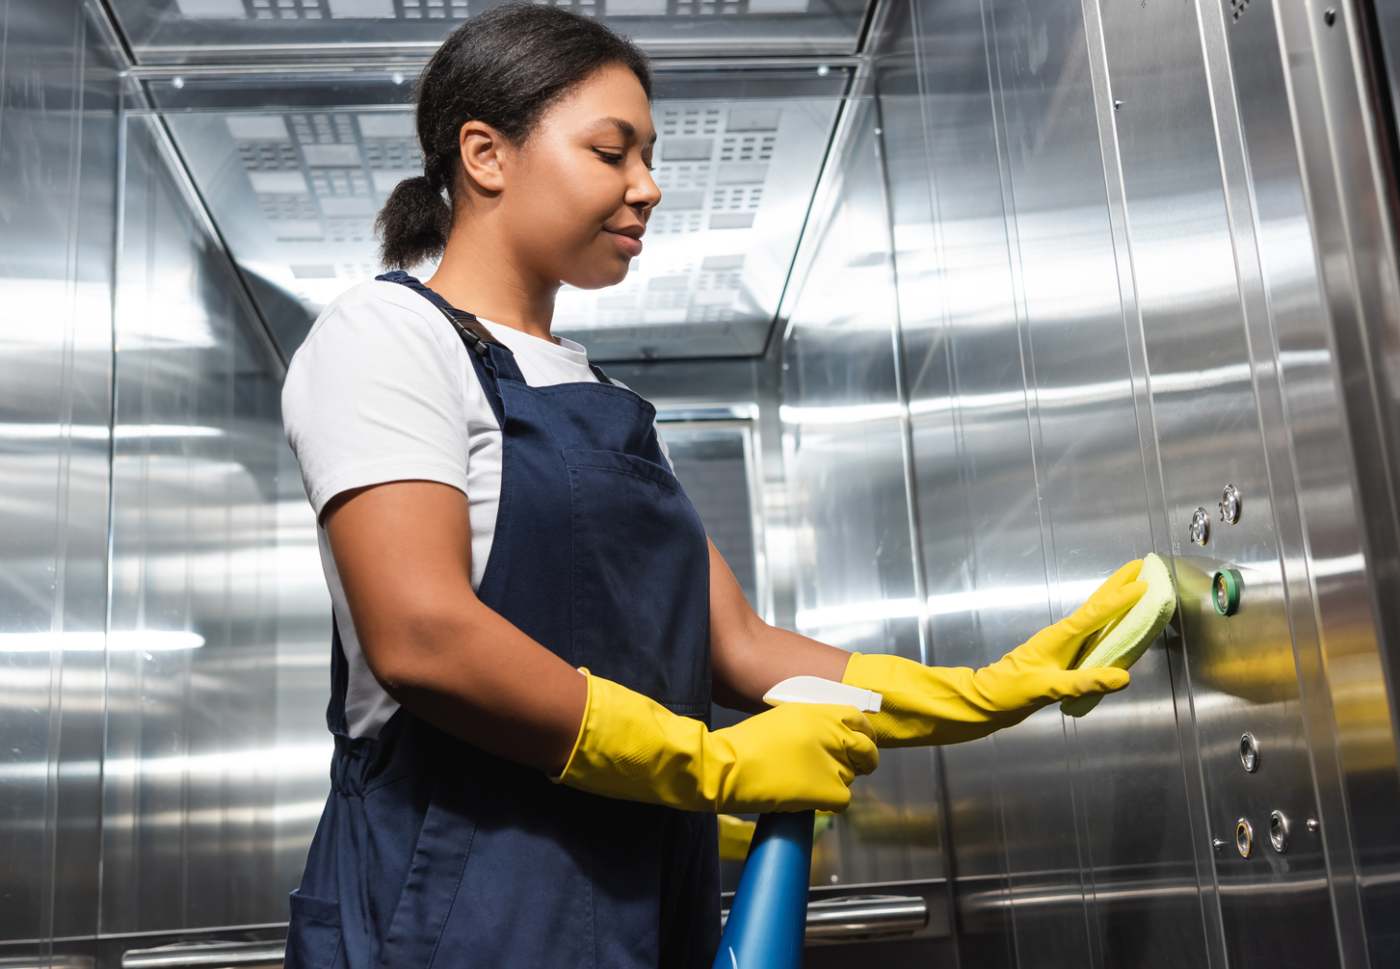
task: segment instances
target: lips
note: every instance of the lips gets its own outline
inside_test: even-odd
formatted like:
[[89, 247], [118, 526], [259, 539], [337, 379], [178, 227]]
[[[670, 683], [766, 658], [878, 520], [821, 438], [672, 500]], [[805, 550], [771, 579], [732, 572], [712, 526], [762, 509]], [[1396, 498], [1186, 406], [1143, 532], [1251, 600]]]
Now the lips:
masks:
[[604, 229], [608, 234], [613, 235], [619, 247], [630, 256], [636, 256], [642, 251], [643, 245], [641, 240], [619, 232]]

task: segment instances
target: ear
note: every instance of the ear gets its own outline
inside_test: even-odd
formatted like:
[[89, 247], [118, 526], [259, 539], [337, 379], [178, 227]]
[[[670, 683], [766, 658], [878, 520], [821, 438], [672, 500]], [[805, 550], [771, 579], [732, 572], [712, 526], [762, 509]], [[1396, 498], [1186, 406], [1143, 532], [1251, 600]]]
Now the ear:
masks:
[[507, 143], [499, 131], [487, 123], [477, 120], [469, 120], [459, 128], [459, 157], [469, 179], [488, 192], [499, 192], [504, 188], [503, 154], [507, 148]]

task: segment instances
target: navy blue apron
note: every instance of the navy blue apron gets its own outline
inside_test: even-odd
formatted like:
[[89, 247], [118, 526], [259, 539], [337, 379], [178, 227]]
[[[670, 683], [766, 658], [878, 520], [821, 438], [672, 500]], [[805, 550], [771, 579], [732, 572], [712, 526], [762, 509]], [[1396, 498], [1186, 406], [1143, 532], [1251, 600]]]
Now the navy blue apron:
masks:
[[[399, 707], [375, 738], [348, 737], [344, 705], [348, 670], [333, 619], [332, 690], [326, 721], [334, 737], [330, 792], [308, 854], [300, 887], [291, 894], [285, 969], [709, 969], [718, 946], [720, 900], [715, 816], [588, 794], [550, 781], [544, 772], [489, 754]], [[408, 286], [434, 303], [457, 329], [502, 429], [502, 483], [494, 537], [478, 597], [563, 660], [644, 693], [678, 714], [709, 722], [708, 548], [702, 523], [658, 448], [652, 404], [593, 369], [602, 382], [529, 387], [510, 353], [470, 314], [456, 309], [409, 274], [397, 270], [376, 277]]]

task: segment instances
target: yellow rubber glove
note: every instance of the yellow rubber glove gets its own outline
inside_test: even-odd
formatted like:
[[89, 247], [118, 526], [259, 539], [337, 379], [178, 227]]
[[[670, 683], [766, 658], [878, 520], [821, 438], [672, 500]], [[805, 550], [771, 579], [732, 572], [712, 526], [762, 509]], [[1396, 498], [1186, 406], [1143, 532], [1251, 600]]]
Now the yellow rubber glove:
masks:
[[733, 815], [721, 813], [717, 816], [719, 856], [723, 860], [733, 860], [742, 861], [746, 859], [756, 825], [754, 821], [740, 818]]
[[981, 737], [1022, 720], [1041, 707], [1065, 698], [1120, 690], [1129, 684], [1128, 672], [1113, 667], [1070, 670], [1086, 640], [1103, 626], [1126, 613], [1148, 588], [1137, 578], [1143, 561], [1139, 558], [1120, 567], [1077, 611], [1041, 631], [993, 664], [978, 669], [930, 666], [894, 655], [852, 653], [842, 682], [883, 694], [882, 712], [869, 714], [879, 747], [894, 747], [957, 743]]
[[736, 725], [711, 732], [701, 721], [673, 713], [651, 698], [580, 668], [588, 678], [588, 697], [575, 746], [560, 775], [550, 779], [591, 793], [696, 811], [746, 813], [813, 809], [842, 810], [848, 805], [853, 777], [875, 770], [879, 757], [872, 726], [864, 713], [849, 705], [787, 703], [751, 716]]
[[[757, 823], [728, 814], [718, 814], [719, 854], [721, 859], [742, 861], [746, 859]], [[813, 833], [814, 843], [831, 825], [832, 812], [818, 810], [814, 815]]]

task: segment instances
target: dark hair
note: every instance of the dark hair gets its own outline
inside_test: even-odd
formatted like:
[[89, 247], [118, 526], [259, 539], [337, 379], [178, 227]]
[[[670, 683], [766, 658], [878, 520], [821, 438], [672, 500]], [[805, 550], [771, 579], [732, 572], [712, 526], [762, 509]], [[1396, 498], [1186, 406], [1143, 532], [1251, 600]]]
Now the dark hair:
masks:
[[405, 268], [442, 254], [452, 222], [456, 174], [460, 170], [459, 133], [464, 122], [476, 118], [493, 126], [515, 145], [523, 147], [544, 111], [599, 68], [618, 62], [636, 73], [649, 101], [652, 96], [651, 74], [645, 55], [631, 42], [593, 19], [553, 6], [511, 0], [464, 21], [438, 48], [417, 81], [416, 126], [424, 161], [424, 174], [403, 180], [396, 185], [374, 222], [382, 240], [379, 254], [384, 267]]

